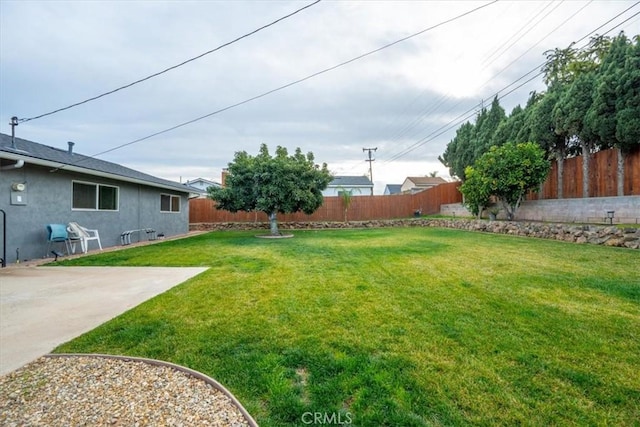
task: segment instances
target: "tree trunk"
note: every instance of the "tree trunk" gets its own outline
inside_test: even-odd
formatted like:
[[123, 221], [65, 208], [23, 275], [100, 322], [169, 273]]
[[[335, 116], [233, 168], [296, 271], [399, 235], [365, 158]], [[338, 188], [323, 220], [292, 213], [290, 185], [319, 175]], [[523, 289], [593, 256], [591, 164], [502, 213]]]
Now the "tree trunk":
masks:
[[566, 155], [566, 140], [564, 146], [556, 151], [557, 175], [557, 199], [564, 199], [563, 193], [564, 177], [564, 162]]
[[589, 175], [590, 147], [586, 141], [581, 144], [582, 149], [583, 163], [582, 161], [583, 181], [583, 185], [582, 198], [589, 198], [589, 187], [590, 179]]
[[269, 213], [270, 229], [270, 234], [274, 236], [278, 236], [280, 235], [277, 224], [277, 214], [275, 211], [270, 214]]
[[506, 213], [506, 218], [508, 221], [512, 221], [514, 217], [514, 210], [512, 206], [504, 199], [501, 198], [499, 199]]
[[624, 178], [625, 174], [624, 165], [625, 157], [623, 152], [620, 148], [616, 148], [617, 152], [617, 196], [624, 196]]
[[560, 154], [559, 154], [556, 159], [557, 165], [557, 199], [563, 199], [563, 176], [564, 172], [563, 168], [564, 164], [564, 157]]

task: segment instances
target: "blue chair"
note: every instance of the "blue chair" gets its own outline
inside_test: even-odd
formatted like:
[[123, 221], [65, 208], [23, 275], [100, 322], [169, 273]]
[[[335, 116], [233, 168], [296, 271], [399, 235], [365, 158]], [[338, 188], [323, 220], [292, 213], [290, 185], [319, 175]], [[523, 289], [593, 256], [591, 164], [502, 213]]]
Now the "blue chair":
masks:
[[64, 243], [67, 253], [67, 255], [71, 253], [70, 250], [69, 236], [67, 230], [66, 225], [62, 224], [48, 224], [46, 227], [48, 235], [47, 238], [48, 243], [47, 252], [44, 256], [48, 256], [50, 252], [53, 243]]

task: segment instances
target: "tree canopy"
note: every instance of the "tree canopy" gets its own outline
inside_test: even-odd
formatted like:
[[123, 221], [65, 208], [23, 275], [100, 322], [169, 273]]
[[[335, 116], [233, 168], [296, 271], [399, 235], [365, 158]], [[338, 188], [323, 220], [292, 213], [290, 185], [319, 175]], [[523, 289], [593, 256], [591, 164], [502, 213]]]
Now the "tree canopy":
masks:
[[467, 168], [468, 178], [461, 187], [467, 205], [476, 216], [487, 204], [491, 195], [495, 196], [505, 209], [509, 219], [513, 219], [518, 208], [527, 192], [538, 187], [545, 180], [549, 170], [549, 163], [546, 159], [544, 151], [536, 144], [531, 142], [517, 144], [509, 142], [499, 147], [494, 146], [477, 160], [473, 167]]
[[300, 211], [310, 215], [323, 204], [322, 192], [332, 180], [332, 176], [328, 170], [326, 163], [321, 166], [314, 163], [314, 155], [310, 152], [305, 156], [298, 147], [293, 155], [289, 155], [286, 148], [278, 146], [274, 156], [270, 155], [266, 144], [261, 144], [259, 155], [251, 156], [245, 151], [236, 152], [233, 162], [228, 164], [228, 174], [223, 188], [208, 188], [209, 197], [215, 201], [217, 208], [233, 212], [242, 211], [262, 211], [268, 215], [271, 223], [271, 234], [279, 235], [276, 217], [277, 213], [292, 213]]
[[[449, 169], [451, 176], [455, 176], [464, 181], [468, 179], [467, 166], [474, 166], [475, 162], [493, 146], [501, 146], [509, 142], [518, 144], [531, 141], [539, 145], [550, 159], [556, 159], [558, 167], [558, 197], [562, 199], [563, 177], [563, 161], [569, 156], [583, 155], [583, 176], [589, 177], [589, 160], [592, 153], [602, 149], [614, 147], [619, 150], [618, 161], [618, 195], [622, 195], [624, 178], [624, 155], [640, 148], [640, 36], [635, 36], [632, 41], [621, 32], [617, 37], [594, 36], [586, 46], [579, 48], [572, 44], [564, 49], [558, 48], [545, 52], [546, 61], [542, 69], [547, 90], [539, 93], [533, 92], [524, 108], [517, 105], [507, 117], [496, 96], [489, 110], [483, 109], [477, 115], [475, 123], [467, 122], [461, 125], [439, 159]], [[587, 198], [589, 186], [584, 180], [583, 195]]]

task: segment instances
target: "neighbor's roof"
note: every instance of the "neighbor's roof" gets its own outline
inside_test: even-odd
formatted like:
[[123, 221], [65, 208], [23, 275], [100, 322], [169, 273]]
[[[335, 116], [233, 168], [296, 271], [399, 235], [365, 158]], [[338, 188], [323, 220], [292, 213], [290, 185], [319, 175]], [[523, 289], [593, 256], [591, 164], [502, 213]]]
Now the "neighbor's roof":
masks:
[[23, 160], [27, 163], [53, 168], [51, 170], [60, 169], [125, 181], [178, 191], [190, 193], [195, 193], [200, 190], [176, 182], [156, 177], [110, 162], [87, 156], [74, 152], [70, 154], [67, 149], [61, 149], [45, 145], [19, 138], [15, 138], [15, 149], [12, 148], [12, 136], [0, 133], [0, 157], [13, 160]]
[[372, 187], [373, 184], [368, 177], [364, 176], [334, 176], [334, 179], [329, 183], [328, 187], [356, 187], [360, 186], [365, 187]]
[[196, 179], [188, 180], [184, 183], [187, 185], [197, 184], [200, 183], [207, 184], [211, 186], [216, 186], [220, 187], [222, 185], [221, 184], [212, 180], [209, 180], [205, 178], [194, 178]]
[[436, 185], [444, 183], [448, 182], [447, 181], [440, 177], [407, 177], [406, 180], [410, 180], [412, 182], [417, 186], [429, 186]]
[[390, 194], [397, 194], [401, 192], [402, 184], [387, 184], [385, 189], [389, 191], [387, 192]]

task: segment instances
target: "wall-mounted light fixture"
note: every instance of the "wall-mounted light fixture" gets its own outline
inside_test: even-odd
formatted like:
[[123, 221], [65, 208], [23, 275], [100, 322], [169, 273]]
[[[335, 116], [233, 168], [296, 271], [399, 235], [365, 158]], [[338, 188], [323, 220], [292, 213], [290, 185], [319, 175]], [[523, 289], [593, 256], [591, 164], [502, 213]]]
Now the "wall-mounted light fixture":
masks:
[[22, 183], [13, 183], [11, 187], [13, 191], [16, 191], [21, 192], [26, 190], [26, 184]]

